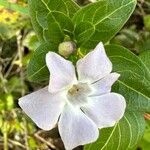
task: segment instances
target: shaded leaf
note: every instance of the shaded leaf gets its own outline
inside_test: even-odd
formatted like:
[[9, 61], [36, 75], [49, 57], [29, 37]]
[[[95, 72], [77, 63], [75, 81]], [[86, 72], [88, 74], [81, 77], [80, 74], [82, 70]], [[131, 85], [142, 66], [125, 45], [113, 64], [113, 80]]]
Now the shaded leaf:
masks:
[[145, 121], [143, 117], [140, 113], [136, 112], [126, 112], [125, 116], [113, 127], [100, 130], [100, 136], [98, 140], [94, 143], [85, 146], [84, 150], [133, 150], [138, 142], [142, 137], [144, 132], [145, 126]]
[[150, 50], [149, 50], [142, 52], [139, 56], [139, 57], [144, 64], [147, 69], [147, 70], [149, 73], [150, 75]]
[[34, 53], [33, 56], [30, 61], [28, 67], [28, 76], [29, 80], [31, 80], [35, 82], [44, 81], [49, 79], [49, 72], [46, 65], [45, 58], [47, 52], [49, 51], [53, 51], [57, 50], [57, 46], [53, 45], [55, 44], [49, 43], [43, 43], [45, 44], [41, 44]]
[[[122, 27], [126, 22], [132, 13], [134, 9], [136, 4], [136, 0], [123, 0], [125, 1], [120, 0], [116, 1], [117, 0], [105, 0], [97, 2], [88, 5], [84, 7], [77, 12], [73, 18], [73, 22], [75, 23], [76, 29], [76, 33], [77, 31], [78, 30], [88, 30], [88, 37], [85, 33], [84, 42], [80, 43], [79, 41], [79, 46], [82, 46], [90, 49], [91, 48], [95, 47], [98, 43], [100, 41], [104, 42], [105, 43], [109, 41]], [[88, 25], [86, 28], [80, 25], [82, 22], [82, 24], [85, 22], [91, 24], [90, 28]], [[80, 42], [79, 36], [77, 33], [75, 36], [76, 40], [77, 38]], [[94, 31], [93, 33], [93, 29], [94, 27]], [[83, 39], [82, 35], [81, 38]], [[82, 33], [78, 32], [80, 34]]]
[[74, 26], [71, 20], [71, 19], [64, 14], [60, 12], [50, 12], [47, 17], [48, 28], [44, 30], [44, 34], [45, 40], [46, 41], [54, 43], [58, 45], [60, 43], [64, 41], [65, 35], [67, 35], [71, 37], [73, 37], [72, 32], [73, 34]]
[[118, 46], [112, 45], [108, 45], [107, 47], [106, 45], [107, 53], [108, 55], [113, 64], [113, 70], [121, 74], [121, 75], [117, 83], [114, 87], [114, 91], [115, 91], [121, 94], [126, 98], [128, 106], [128, 109], [145, 112], [150, 112], [150, 75], [145, 66], [137, 56], [125, 48]]
[[122, 47], [114, 45], [107, 45], [106, 47], [107, 53], [113, 64], [113, 71], [117, 72], [121, 74], [121, 76], [117, 82], [113, 87], [113, 91], [119, 93], [125, 97], [127, 104], [126, 112], [123, 118], [113, 127], [100, 130], [100, 137], [95, 143], [85, 146], [85, 150], [133, 150], [137, 144], [138, 142], [142, 137], [144, 133], [145, 125], [144, 117], [144, 112], [150, 112], [150, 75], [144, 64], [141, 62], [139, 58], [128, 50]]
[[[29, 6], [31, 18], [33, 26], [41, 42], [44, 42], [45, 40], [43, 33], [44, 31], [48, 29], [48, 25], [47, 18], [49, 13], [55, 12], [62, 13], [68, 17], [72, 17], [74, 14], [79, 8], [79, 7], [76, 3], [71, 0], [56, 0], [58, 1], [50, 0], [40, 0], [42, 1], [36, 0], [29, 0]], [[61, 18], [60, 22], [63, 21]], [[53, 28], [54, 26], [50, 27]]]

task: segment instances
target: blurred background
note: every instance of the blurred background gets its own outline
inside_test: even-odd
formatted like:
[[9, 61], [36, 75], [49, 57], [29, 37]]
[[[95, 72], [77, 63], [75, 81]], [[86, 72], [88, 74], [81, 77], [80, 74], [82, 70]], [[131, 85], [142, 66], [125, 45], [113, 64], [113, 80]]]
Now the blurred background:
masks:
[[[39, 42], [32, 27], [28, 13], [27, 4], [27, 0], [0, 0], [0, 150], [64, 150], [63, 145], [59, 137], [57, 129], [54, 129], [50, 132], [45, 132], [37, 128], [32, 122], [21, 110], [18, 105], [18, 98], [24, 95], [43, 87], [46, 83], [33, 83], [28, 80], [26, 74], [26, 69], [29, 61], [32, 55], [34, 50], [39, 46]], [[150, 0], [139, 0], [136, 9], [131, 17], [127, 23], [124, 28], [109, 42], [123, 45], [123, 46], [128, 48], [137, 55], [138, 55], [144, 51], [150, 50]], [[137, 150], [150, 150], [150, 115], [145, 114], [145, 119], [147, 124], [144, 136], [141, 142], [138, 143]], [[91, 2], [90, 1], [84, 0], [78, 0], [78, 5], [85, 5]], [[91, 0], [92, 3], [96, 0]]]

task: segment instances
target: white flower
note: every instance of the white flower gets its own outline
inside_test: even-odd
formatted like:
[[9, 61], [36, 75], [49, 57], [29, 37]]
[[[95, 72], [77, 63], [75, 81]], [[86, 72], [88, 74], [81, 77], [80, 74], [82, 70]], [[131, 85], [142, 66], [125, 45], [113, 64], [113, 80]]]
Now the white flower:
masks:
[[79, 145], [82, 145], [96, 141], [99, 135], [99, 131], [98, 128], [102, 128], [111, 127], [123, 117], [125, 111], [126, 103], [124, 97], [119, 94], [110, 92], [112, 84], [119, 78], [119, 73], [111, 73], [112, 69], [112, 64], [106, 54], [102, 43], [99, 43], [95, 49], [88, 54], [83, 58], [78, 61], [76, 66], [77, 70], [77, 77], [76, 75], [75, 68], [71, 62], [66, 60], [57, 54], [53, 52], [49, 52], [46, 56], [46, 63], [48, 68], [50, 72], [50, 79], [49, 86], [42, 89], [26, 96], [20, 98], [19, 104], [24, 111], [37, 125], [39, 127], [45, 130], [49, 130], [53, 128], [58, 121], [58, 127], [60, 134], [65, 146], [66, 150], [70, 150]]

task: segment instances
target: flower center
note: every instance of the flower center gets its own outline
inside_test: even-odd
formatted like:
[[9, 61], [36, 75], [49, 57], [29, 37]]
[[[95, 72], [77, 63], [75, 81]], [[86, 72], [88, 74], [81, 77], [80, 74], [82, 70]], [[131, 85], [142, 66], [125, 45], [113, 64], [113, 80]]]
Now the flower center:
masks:
[[67, 97], [69, 101], [70, 102], [76, 105], [81, 105], [86, 103], [87, 102], [87, 98], [90, 93], [91, 93], [91, 89], [87, 83], [77, 83], [79, 84], [75, 84], [68, 90]]

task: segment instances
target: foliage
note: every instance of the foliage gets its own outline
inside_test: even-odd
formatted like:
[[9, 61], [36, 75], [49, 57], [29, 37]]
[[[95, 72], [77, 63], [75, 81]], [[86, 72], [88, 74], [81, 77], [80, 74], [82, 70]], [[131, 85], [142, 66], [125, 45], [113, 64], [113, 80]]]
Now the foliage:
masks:
[[[18, 1], [15, 0], [14, 0], [14, 4], [13, 1], [13, 0], [12, 1], [12, 3], [10, 3], [11, 1], [4, 0], [0, 0], [0, 5], [5, 7], [6, 8], [13, 10], [14, 10], [23, 14], [28, 14], [28, 10], [27, 7], [22, 6], [15, 3], [16, 2]], [[21, 1], [22, 5], [26, 5], [27, 4], [23, 3], [23, 1]], [[20, 2], [18, 2], [18, 3], [19, 3]]]
[[[118, 81], [113, 87], [113, 91], [121, 94], [126, 98], [127, 104], [126, 112], [124, 116], [114, 127], [101, 130], [99, 139], [94, 143], [84, 146], [83, 150], [133, 150], [137, 148], [144, 150], [148, 150], [150, 146], [149, 135], [150, 137], [150, 128], [149, 121], [145, 122], [144, 115], [146, 120], [150, 119], [149, 115], [145, 113], [150, 113], [150, 44], [150, 2], [147, 0], [143, 1], [129, 0], [122, 1], [108, 0], [98, 1], [94, 3], [89, 3], [89, 1], [78, 1], [78, 4], [71, 0], [59, 0], [55, 1], [45, 0], [29, 0], [29, 11], [26, 8], [27, 4], [26, 1], [19, 1], [12, 3], [0, 0], [0, 31], [0, 91], [0, 138], [3, 142], [2, 146], [7, 150], [9, 145], [10, 149], [39, 149], [53, 148], [54, 149], [63, 149], [62, 145], [57, 143], [60, 139], [56, 135], [57, 131], [54, 132], [55, 136], [50, 132], [44, 134], [38, 131], [37, 127], [32, 124], [29, 118], [22, 114], [17, 104], [17, 100], [20, 96], [30, 92], [48, 83], [49, 73], [45, 64], [45, 56], [48, 51], [54, 51], [58, 53], [58, 47], [61, 42], [68, 40], [74, 41], [77, 46], [77, 52], [68, 57], [74, 63], [94, 48], [99, 41], [103, 41], [105, 44], [106, 51], [113, 64], [113, 71], [122, 74]], [[29, 12], [34, 30], [32, 28], [28, 16]], [[52, 136], [57, 142], [49, 141]], [[27, 64], [28, 68], [26, 73]]]

